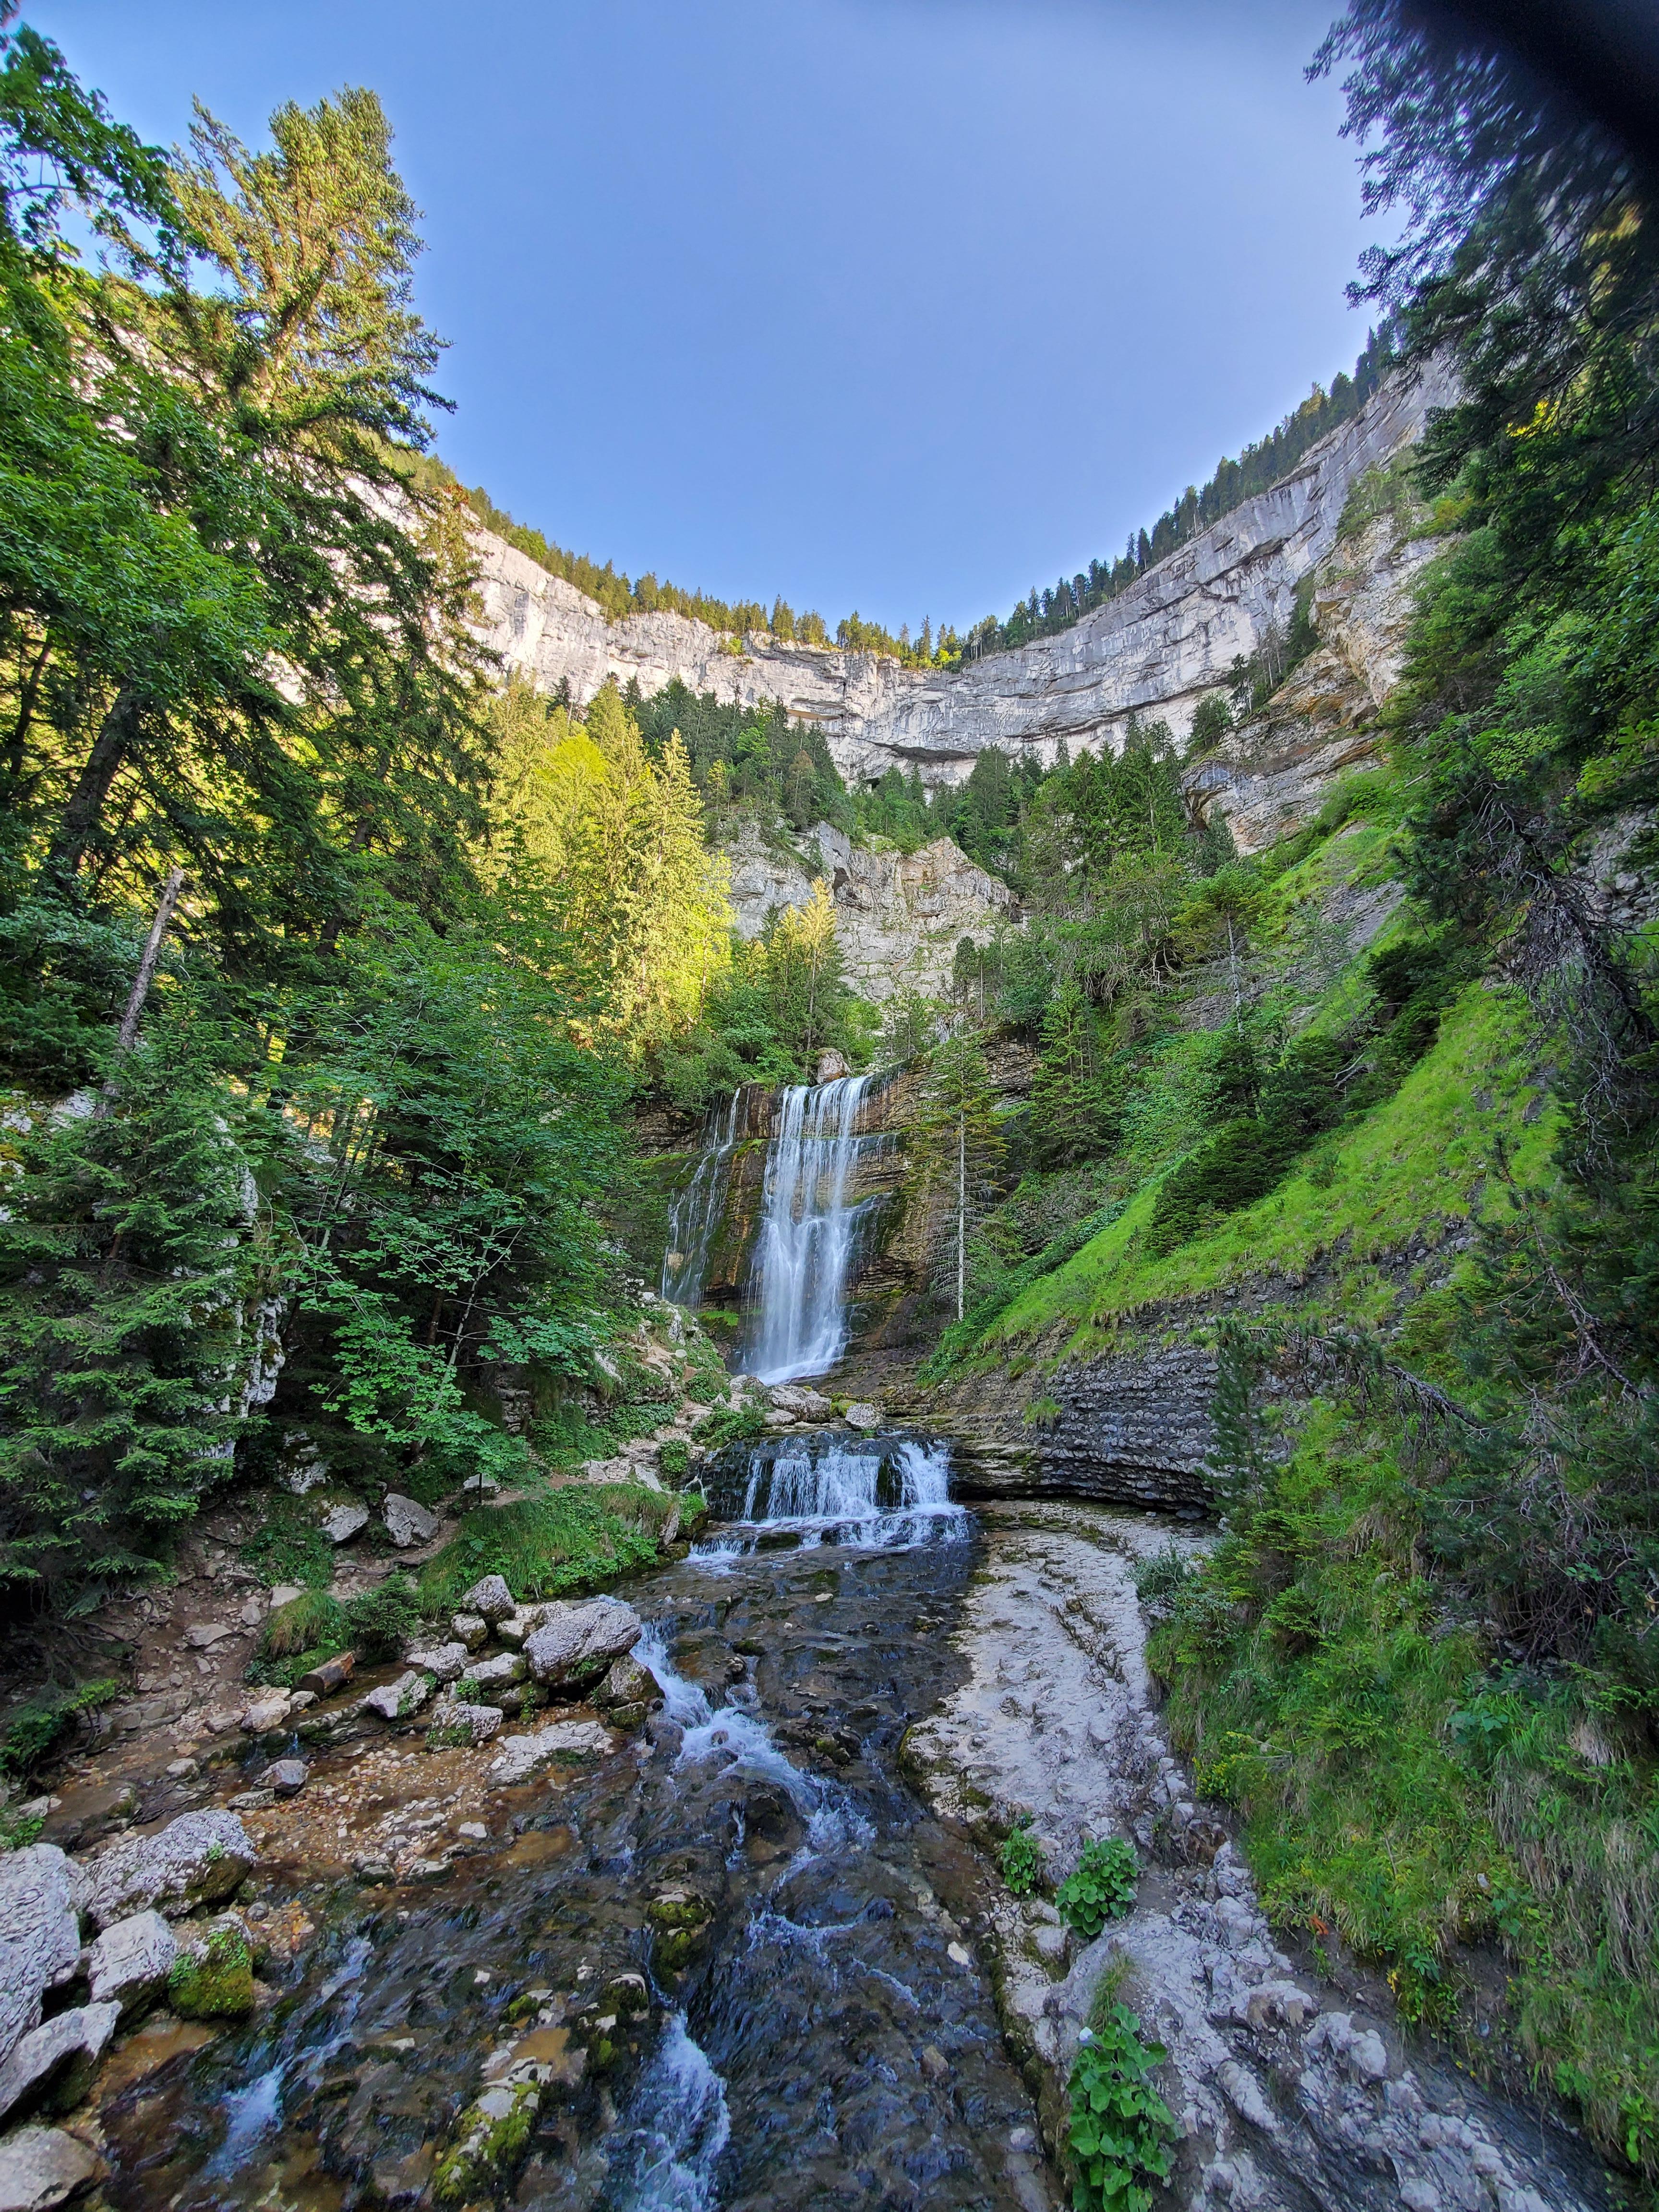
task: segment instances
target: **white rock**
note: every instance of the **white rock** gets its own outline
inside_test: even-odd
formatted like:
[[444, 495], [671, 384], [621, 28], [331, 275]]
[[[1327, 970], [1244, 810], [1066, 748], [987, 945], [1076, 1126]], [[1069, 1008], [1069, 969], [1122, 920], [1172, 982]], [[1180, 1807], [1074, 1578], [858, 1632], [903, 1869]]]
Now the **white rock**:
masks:
[[394, 1546], [402, 1548], [432, 1539], [441, 1525], [440, 1518], [414, 1499], [399, 1493], [389, 1492], [382, 1503], [382, 1517]]
[[257, 1735], [281, 1727], [289, 1717], [294, 1707], [293, 1694], [282, 1687], [263, 1692], [250, 1702], [240, 1717], [240, 1725], [245, 1732]]
[[459, 1679], [488, 1689], [495, 1689], [523, 1680], [527, 1674], [529, 1662], [521, 1652], [507, 1650], [470, 1662]]
[[1344, 2063], [1356, 2079], [1372, 2082], [1382, 2080], [1388, 2073], [1388, 2055], [1382, 2039], [1375, 2030], [1366, 2030], [1352, 2038], [1344, 2056]]
[[343, 1544], [356, 1536], [368, 1525], [369, 1516], [366, 1507], [353, 1504], [339, 1505], [331, 1510], [320, 1523], [323, 1534], [335, 1545]]
[[50, 2212], [98, 2178], [103, 2171], [103, 2161], [83, 2143], [61, 2129], [33, 2125], [21, 2128], [0, 2141], [0, 2212]]
[[445, 1698], [434, 1703], [428, 1717], [428, 1744], [433, 1747], [446, 1747], [453, 1744], [476, 1745], [489, 1741], [500, 1732], [505, 1717], [499, 1707], [466, 1703]]
[[882, 1415], [878, 1407], [866, 1401], [858, 1401], [848, 1405], [845, 1417], [848, 1426], [865, 1431], [873, 1431], [882, 1425]]
[[411, 1648], [404, 1654], [406, 1666], [430, 1675], [441, 1685], [446, 1685], [456, 1680], [465, 1667], [468, 1657], [467, 1647], [458, 1640], [438, 1645], [422, 1645]]
[[118, 2002], [96, 2002], [59, 2014], [26, 2033], [0, 2067], [0, 2122], [17, 2108], [35, 2102], [50, 2089], [60, 2096], [76, 2097], [107, 2045], [121, 2012]]
[[70, 1978], [78, 1968], [81, 1949], [78, 1913], [88, 1889], [83, 1869], [55, 1845], [37, 1844], [0, 1855], [0, 2063], [7, 2057], [22, 2035], [40, 2023], [45, 1992]]
[[631, 1650], [643, 1631], [643, 1624], [632, 1607], [617, 1600], [602, 1598], [550, 1607], [545, 1620], [526, 1641], [526, 1651], [532, 1674], [538, 1682], [555, 1686], [579, 1686], [605, 1674], [615, 1660]]
[[511, 1590], [504, 1577], [499, 1574], [491, 1574], [484, 1577], [465, 1593], [461, 1600], [461, 1609], [466, 1613], [480, 1617], [492, 1626], [513, 1613], [516, 1608]]
[[452, 1634], [469, 1652], [477, 1650], [488, 1640], [489, 1631], [489, 1625], [483, 1616], [475, 1613], [458, 1612], [451, 1620]]
[[93, 1942], [88, 1954], [88, 1971], [91, 1996], [96, 2002], [116, 2002], [125, 2011], [132, 2011], [161, 1990], [177, 1955], [178, 1945], [171, 1927], [160, 1913], [149, 1909], [111, 1923]]
[[507, 1736], [489, 1770], [489, 1779], [501, 1787], [522, 1784], [554, 1759], [562, 1758], [580, 1759], [603, 1756], [611, 1749], [614, 1740], [610, 1731], [598, 1722], [568, 1721], [555, 1724], [535, 1734]]
[[91, 1887], [86, 1909], [99, 1930], [152, 1905], [173, 1917], [231, 1894], [255, 1863], [256, 1854], [240, 1820], [230, 1812], [214, 1810], [185, 1814], [155, 1836], [125, 1836], [108, 1845], [92, 1860], [87, 1870]]
[[403, 1719], [419, 1711], [431, 1697], [434, 1686], [431, 1676], [410, 1669], [395, 1681], [380, 1685], [367, 1693], [360, 1702], [361, 1706], [390, 1723]]

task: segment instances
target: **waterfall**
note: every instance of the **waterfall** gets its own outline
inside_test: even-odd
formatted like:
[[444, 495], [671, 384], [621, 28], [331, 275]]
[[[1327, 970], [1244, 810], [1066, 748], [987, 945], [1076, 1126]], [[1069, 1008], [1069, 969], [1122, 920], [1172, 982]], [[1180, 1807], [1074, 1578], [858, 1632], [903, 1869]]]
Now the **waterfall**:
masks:
[[846, 1288], [862, 1221], [874, 1201], [848, 1204], [848, 1187], [860, 1146], [882, 1140], [860, 1138], [854, 1133], [869, 1078], [847, 1077], [820, 1086], [789, 1086], [781, 1096], [766, 1169], [762, 1219], [752, 1268], [758, 1294], [752, 1339], [744, 1364], [758, 1380], [773, 1384], [823, 1373], [839, 1359], [847, 1334]]
[[729, 1166], [740, 1130], [742, 1092], [735, 1090], [727, 1105], [713, 1117], [696, 1170], [670, 1209], [668, 1245], [664, 1256], [659, 1288], [663, 1298], [684, 1307], [694, 1308], [701, 1302], [712, 1244], [726, 1206]]
[[951, 1500], [949, 1446], [908, 1437], [878, 1441], [830, 1434], [757, 1446], [713, 1471], [705, 1481], [712, 1511], [729, 1525], [694, 1547], [696, 1557], [716, 1562], [773, 1547], [779, 1539], [806, 1547], [829, 1542], [870, 1549], [895, 1548], [967, 1534], [966, 1511]]

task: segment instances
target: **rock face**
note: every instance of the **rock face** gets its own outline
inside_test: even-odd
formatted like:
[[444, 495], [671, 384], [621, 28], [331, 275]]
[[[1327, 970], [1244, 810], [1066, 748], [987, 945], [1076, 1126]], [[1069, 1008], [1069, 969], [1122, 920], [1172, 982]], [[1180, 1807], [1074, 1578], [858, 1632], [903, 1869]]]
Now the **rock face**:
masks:
[[154, 1836], [127, 1836], [104, 1849], [89, 1864], [90, 1892], [86, 1908], [98, 1929], [153, 1905], [172, 1917], [230, 1895], [255, 1863], [256, 1854], [239, 1817], [226, 1811], [186, 1813]]
[[655, 612], [609, 624], [597, 605], [488, 532], [477, 533], [484, 637], [507, 664], [546, 691], [568, 682], [572, 700], [584, 707], [609, 678], [654, 694], [677, 677], [694, 690], [752, 706], [781, 700], [793, 715], [817, 721], [844, 777], [873, 780], [890, 767], [919, 768], [928, 784], [959, 781], [985, 746], [1036, 752], [1048, 763], [1063, 738], [1073, 749], [1119, 744], [1131, 712], [1164, 717], [1182, 738], [1202, 696], [1224, 680], [1232, 658], [1255, 651], [1270, 622], [1288, 624], [1297, 584], [1331, 551], [1351, 483], [1419, 436], [1428, 410], [1452, 398], [1447, 379], [1432, 370], [1417, 383], [1398, 378], [1379, 389], [1357, 416], [1320, 442], [1284, 482], [1249, 501], [1145, 574], [1130, 589], [1069, 630], [946, 673], [906, 668], [892, 659], [750, 636], [742, 653], [708, 627], [677, 614]]
[[732, 866], [732, 901], [739, 934], [749, 939], [759, 935], [775, 909], [803, 904], [811, 897], [813, 879], [820, 877], [830, 885], [836, 908], [836, 933], [850, 985], [862, 996], [878, 1005], [905, 989], [939, 994], [949, 981], [955, 947], [964, 935], [978, 945], [988, 941], [996, 923], [1017, 914], [1009, 886], [972, 863], [951, 838], [940, 838], [911, 855], [864, 851], [829, 823], [819, 823], [803, 841], [805, 854], [793, 856], [768, 841], [750, 822], [726, 849]]
[[44, 1993], [74, 1976], [82, 1948], [77, 1911], [84, 1902], [87, 1887], [83, 1870], [53, 1844], [33, 1844], [0, 1856], [0, 2062], [8, 2057], [22, 2036], [40, 2021]]
[[969, 1678], [907, 1738], [906, 1761], [938, 1811], [992, 1843], [1024, 1808], [1052, 1877], [1068, 1872], [1086, 1838], [1131, 1835], [1142, 1859], [1134, 1905], [1091, 1944], [1061, 1938], [1052, 1906], [999, 1894], [989, 1914], [1004, 2026], [1016, 2051], [1045, 2078], [1039, 2108], [1052, 2145], [1064, 2134], [1066, 2075], [1104, 1974], [1121, 1978], [1118, 1994], [1170, 2054], [1153, 2078], [1181, 2130], [1170, 2200], [1192, 2212], [1301, 2212], [1310, 2204], [1367, 2212], [1474, 2212], [1498, 2204], [1535, 2212], [1587, 2212], [1610, 2201], [1583, 2148], [1540, 2121], [1527, 2126], [1450, 2070], [1417, 2066], [1392, 2008], [1366, 2015], [1352, 1994], [1297, 1968], [1277, 1948], [1242, 1859], [1170, 1753], [1151, 1692], [1132, 1568], [1171, 1537], [1141, 1514], [1115, 1515], [1097, 1506], [1022, 1504], [984, 1515], [987, 1553], [954, 1639]]

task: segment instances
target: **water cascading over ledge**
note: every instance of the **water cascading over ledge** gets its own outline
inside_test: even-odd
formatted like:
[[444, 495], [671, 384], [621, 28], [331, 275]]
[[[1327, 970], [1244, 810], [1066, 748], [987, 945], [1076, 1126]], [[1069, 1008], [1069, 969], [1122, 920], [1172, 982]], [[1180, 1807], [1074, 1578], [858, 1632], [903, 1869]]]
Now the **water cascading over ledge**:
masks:
[[873, 1245], [876, 1218], [898, 1160], [893, 1138], [880, 1127], [882, 1079], [850, 1076], [817, 1085], [791, 1085], [772, 1094], [746, 1085], [711, 1115], [695, 1167], [672, 1206], [660, 1285], [663, 1297], [684, 1306], [740, 1297], [747, 1316], [738, 1365], [764, 1382], [778, 1382], [823, 1374], [838, 1361], [847, 1344], [852, 1291]]

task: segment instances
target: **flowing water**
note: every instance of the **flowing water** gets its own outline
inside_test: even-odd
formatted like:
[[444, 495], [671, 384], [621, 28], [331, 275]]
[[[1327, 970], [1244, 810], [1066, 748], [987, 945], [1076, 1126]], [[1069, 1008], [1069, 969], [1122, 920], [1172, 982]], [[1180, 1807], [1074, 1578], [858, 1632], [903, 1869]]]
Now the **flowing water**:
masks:
[[668, 1243], [664, 1256], [659, 1283], [660, 1294], [673, 1304], [694, 1309], [701, 1303], [714, 1241], [726, 1205], [732, 1160], [741, 1128], [742, 1093], [740, 1089], [712, 1116], [695, 1171], [670, 1210]]
[[[901, 1739], [963, 1676], [947, 1636], [978, 1554], [975, 1523], [950, 1503], [945, 1452], [919, 1439], [779, 1441], [734, 1456], [716, 1478], [733, 1523], [690, 1558], [629, 1585], [648, 1627], [641, 1648], [663, 1694], [647, 1730], [595, 1767], [501, 1793], [491, 1802], [489, 1841], [439, 1889], [307, 1888], [302, 1900], [325, 1929], [268, 2013], [124, 2089], [103, 2111], [118, 2175], [108, 2193], [121, 2208], [297, 2205], [342, 2212], [365, 2195], [412, 2203], [471, 2099], [488, 2052], [531, 2029], [538, 2052], [586, 2053], [580, 2079], [554, 2081], [504, 2203], [611, 2212], [750, 2212], [838, 2204], [1040, 2212], [1057, 2201], [1033, 2142], [1030, 2099], [1001, 2043], [988, 1983], [971, 1950], [985, 1879], [966, 1844], [927, 1814], [899, 1771]], [[643, 1977], [647, 2008], [629, 2015], [617, 2001], [627, 1975]]]
[[839, 1360], [847, 1340], [847, 1285], [878, 1200], [849, 1196], [861, 1155], [888, 1142], [881, 1134], [858, 1134], [857, 1125], [871, 1079], [856, 1075], [817, 1086], [791, 1086], [781, 1093], [767, 1163], [762, 1216], [752, 1265], [755, 1313], [743, 1365], [762, 1382], [778, 1383], [824, 1374]]

